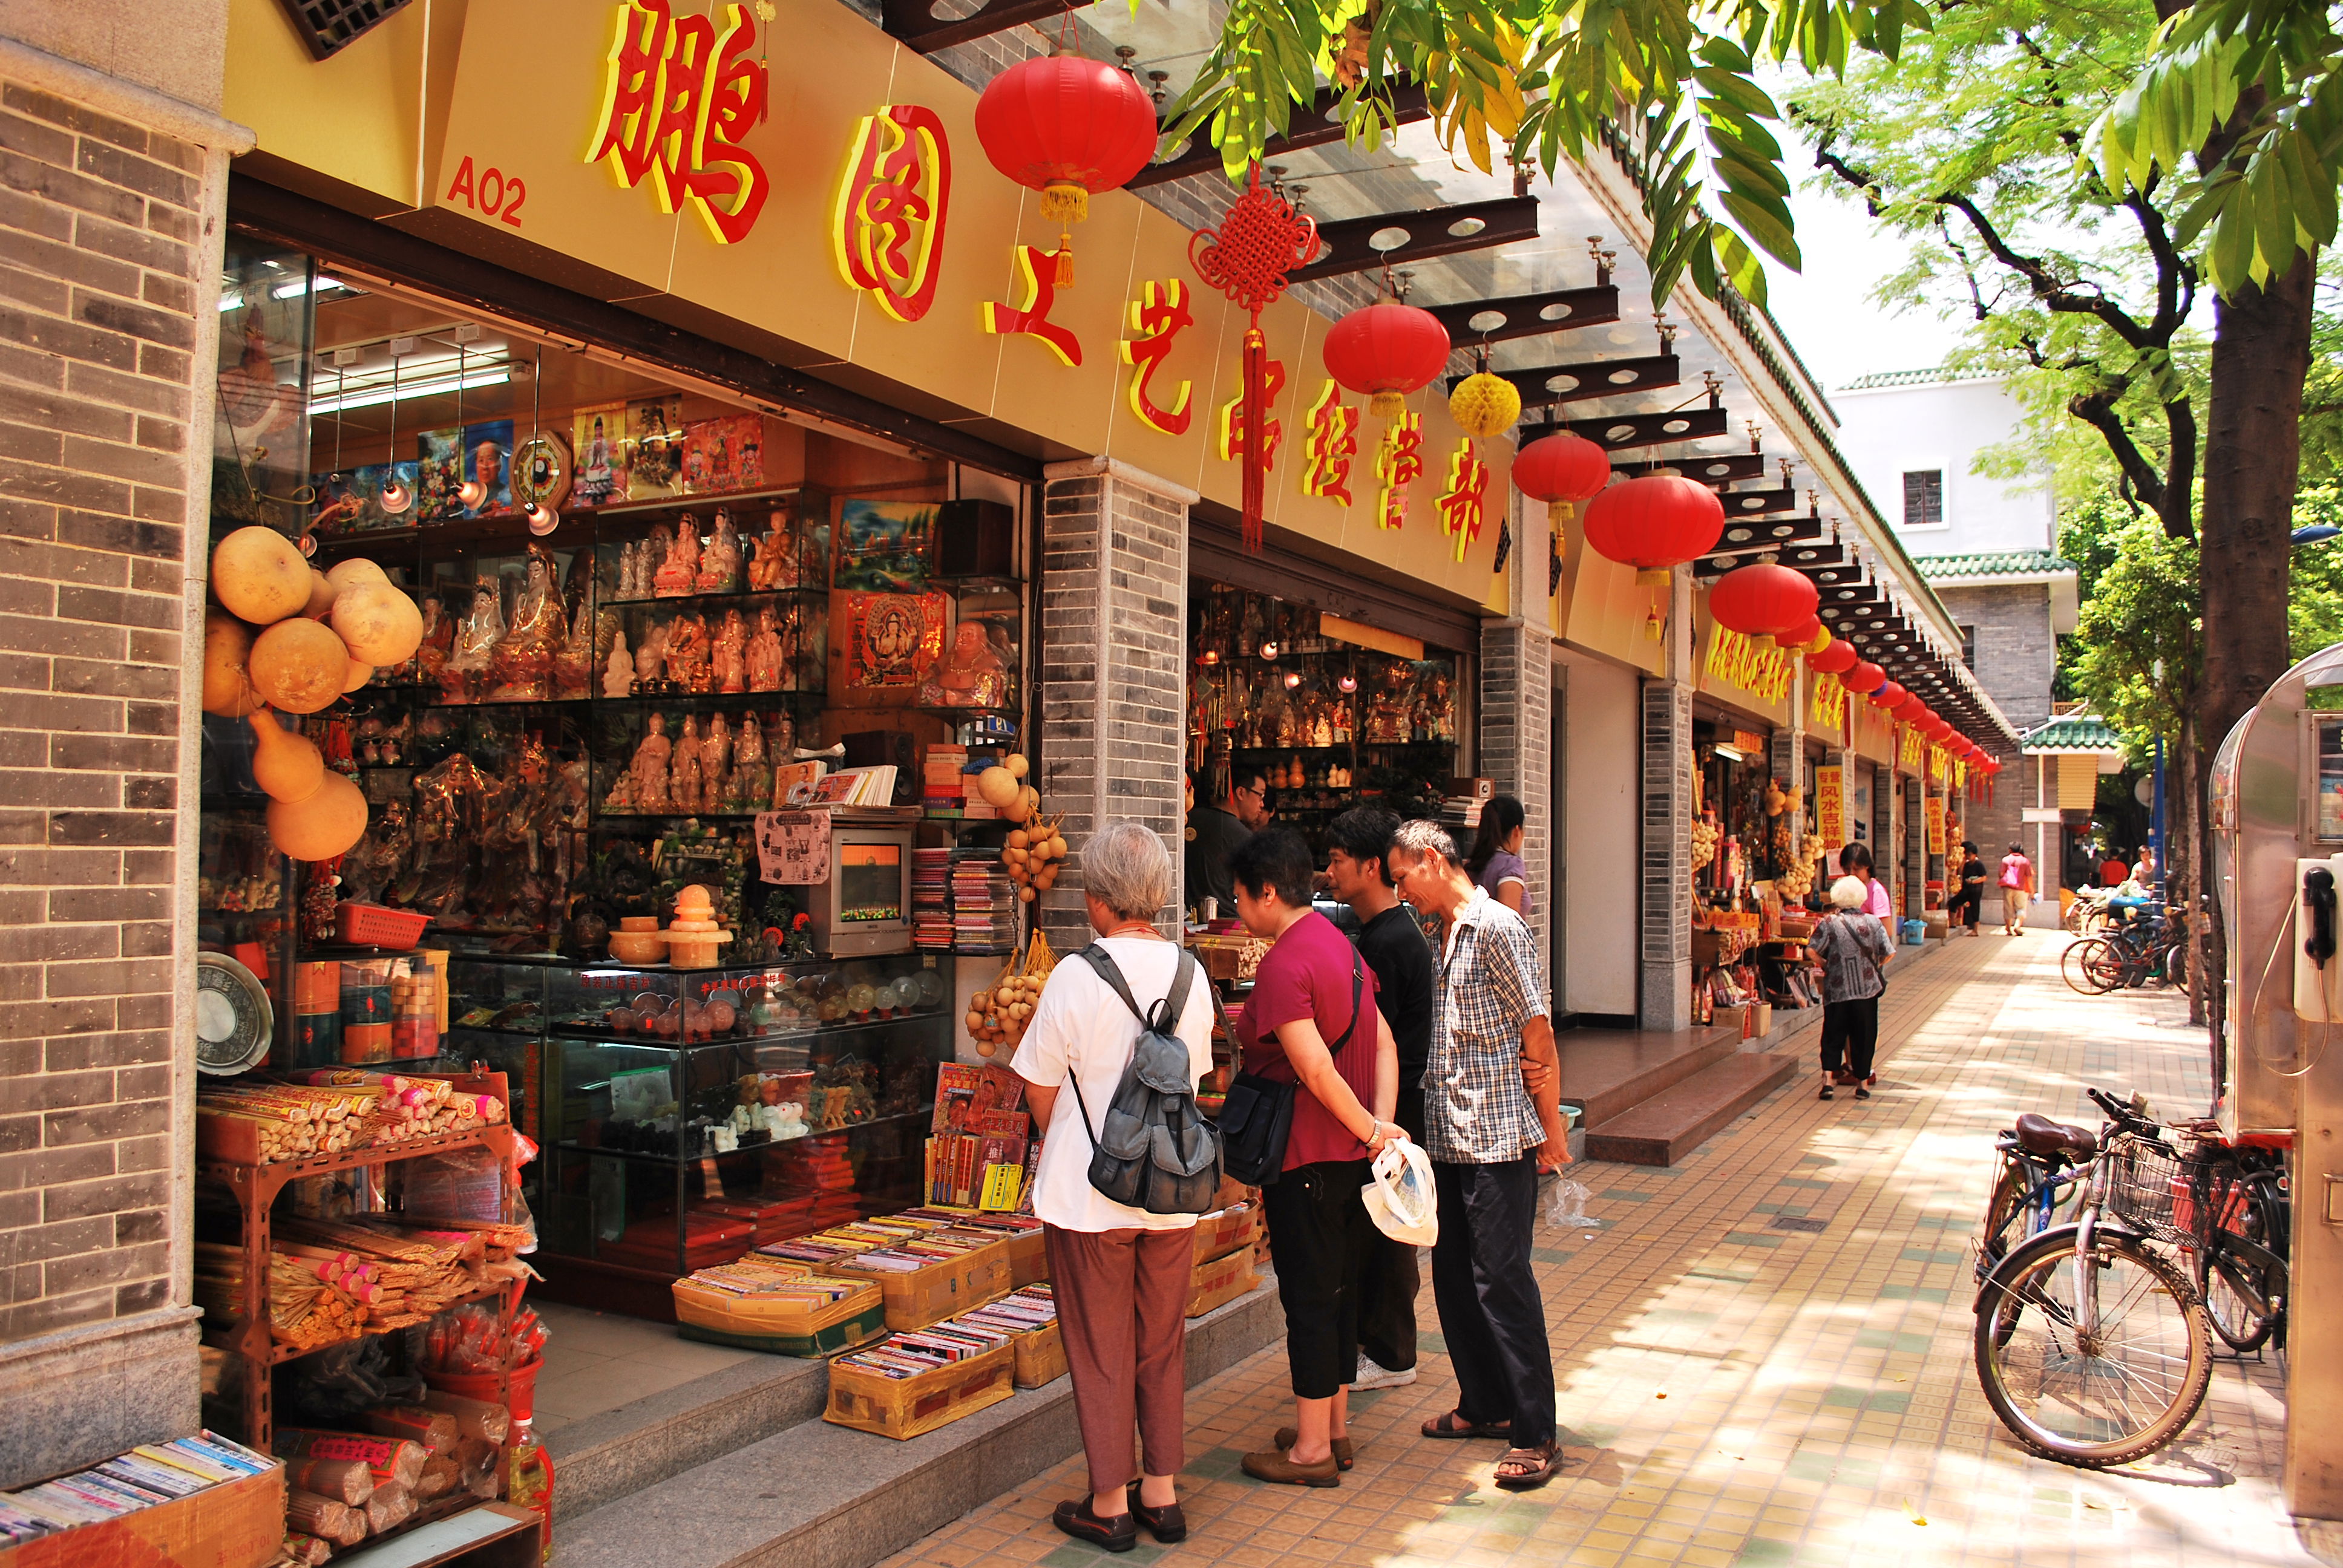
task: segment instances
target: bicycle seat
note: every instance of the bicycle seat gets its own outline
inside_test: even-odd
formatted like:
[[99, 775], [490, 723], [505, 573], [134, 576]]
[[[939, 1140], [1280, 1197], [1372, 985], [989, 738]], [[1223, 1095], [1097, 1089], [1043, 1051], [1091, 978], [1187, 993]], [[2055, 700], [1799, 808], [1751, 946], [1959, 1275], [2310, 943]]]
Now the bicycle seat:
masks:
[[2066, 1153], [2087, 1159], [2096, 1153], [2097, 1141], [2096, 1133], [2085, 1128], [2057, 1122], [2035, 1113], [2026, 1112], [2017, 1117], [2015, 1129], [2019, 1143], [2030, 1152], [2045, 1156]]

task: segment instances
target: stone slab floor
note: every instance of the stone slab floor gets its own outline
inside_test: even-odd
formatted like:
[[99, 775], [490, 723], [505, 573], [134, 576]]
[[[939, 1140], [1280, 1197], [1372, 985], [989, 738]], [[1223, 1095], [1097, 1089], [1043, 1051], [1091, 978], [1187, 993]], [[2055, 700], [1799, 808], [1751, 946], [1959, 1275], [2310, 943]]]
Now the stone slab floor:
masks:
[[[1183, 1493], [1192, 1533], [1178, 1547], [1142, 1542], [1127, 1561], [1249, 1566], [1302, 1561], [1411, 1568], [1564, 1563], [1585, 1568], [1812, 1568], [1845, 1564], [2343, 1564], [2339, 1527], [2289, 1522], [2278, 1492], [2284, 1380], [2278, 1362], [2219, 1360], [2205, 1410], [2177, 1447], [2129, 1472], [2091, 1473], [2030, 1457], [2005, 1434], [1978, 1393], [1970, 1361], [1966, 1251], [1994, 1171], [1991, 1135], [2023, 1108], [2095, 1123], [2083, 1087], [2141, 1091], [2171, 1116], [2207, 1102], [2206, 1051], [2179, 1000], [2149, 993], [2084, 999], [2058, 980], [2059, 932], [1964, 940], [1900, 983], [1892, 976], [1883, 1015], [1883, 1090], [1872, 1102], [1819, 1101], [1804, 1073], [1674, 1170], [1582, 1162], [1590, 1223], [1542, 1228], [1537, 1254], [1559, 1372], [1559, 1406], [1572, 1463], [1543, 1492], [1509, 1495], [1491, 1484], [1499, 1445], [1424, 1441], [1416, 1427], [1453, 1402], [1427, 1283], [1419, 1305], [1426, 1346], [1418, 1383], [1353, 1399], [1359, 1463], [1337, 1491], [1266, 1487], [1241, 1474], [1238, 1459], [1291, 1416], [1282, 1347], [1260, 1354], [1192, 1393]], [[1085, 1490], [1078, 1460], [968, 1515], [891, 1561], [947, 1568], [1092, 1568], [1105, 1554], [1060, 1535], [1047, 1521], [1052, 1503]]]

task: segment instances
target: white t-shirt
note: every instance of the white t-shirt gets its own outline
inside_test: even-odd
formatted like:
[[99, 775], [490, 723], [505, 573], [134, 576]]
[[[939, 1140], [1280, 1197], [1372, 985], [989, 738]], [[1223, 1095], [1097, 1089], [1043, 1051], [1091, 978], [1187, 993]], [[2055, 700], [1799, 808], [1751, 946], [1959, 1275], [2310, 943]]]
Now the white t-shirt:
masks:
[[[1061, 1087], [1035, 1176], [1034, 1214], [1062, 1230], [1093, 1232], [1131, 1228], [1179, 1229], [1193, 1227], [1197, 1215], [1160, 1215], [1114, 1202], [1099, 1192], [1087, 1179], [1095, 1132], [1121, 1081], [1139, 1034], [1139, 1021], [1088, 962], [1068, 954], [1056, 965], [1010, 1066], [1023, 1079], [1040, 1087]], [[1181, 949], [1168, 940], [1121, 936], [1101, 940], [1142, 1010], [1168, 994]], [[1189, 1047], [1192, 1079], [1201, 1080], [1211, 1069], [1212, 990], [1201, 964], [1193, 975], [1177, 1033]], [[1066, 1081], [1070, 1068], [1079, 1077], [1081, 1102]], [[1080, 1123], [1083, 1103], [1091, 1115], [1086, 1128]]]

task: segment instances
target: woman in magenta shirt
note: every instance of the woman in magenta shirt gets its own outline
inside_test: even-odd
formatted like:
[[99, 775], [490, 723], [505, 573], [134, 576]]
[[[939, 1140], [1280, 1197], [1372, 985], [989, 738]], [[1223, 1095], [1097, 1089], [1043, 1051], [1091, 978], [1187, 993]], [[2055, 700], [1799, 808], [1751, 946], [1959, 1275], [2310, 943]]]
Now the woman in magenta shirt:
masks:
[[1272, 828], [1241, 844], [1229, 857], [1238, 913], [1252, 934], [1272, 941], [1236, 1027], [1246, 1071], [1298, 1084], [1282, 1173], [1262, 1192], [1287, 1326], [1290, 1374], [1296, 1401], [1296, 1425], [1278, 1431], [1270, 1449], [1244, 1456], [1244, 1472], [1263, 1482], [1334, 1487], [1353, 1456], [1347, 1432], [1347, 1386], [1356, 1373], [1360, 1283], [1373, 1231], [1362, 1198], [1373, 1153], [1407, 1135], [1392, 1121], [1399, 1087], [1395, 1041], [1374, 1003], [1375, 980], [1341, 930], [1310, 907], [1313, 864], [1306, 844], [1292, 829]]

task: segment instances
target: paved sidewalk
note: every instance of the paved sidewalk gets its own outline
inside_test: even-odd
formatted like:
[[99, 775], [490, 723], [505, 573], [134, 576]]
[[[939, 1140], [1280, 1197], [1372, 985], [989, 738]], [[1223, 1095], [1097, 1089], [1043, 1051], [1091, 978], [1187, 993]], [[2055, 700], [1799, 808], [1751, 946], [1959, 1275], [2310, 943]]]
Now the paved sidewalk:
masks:
[[[1305, 1562], [1470, 1568], [1556, 1563], [1591, 1567], [1872, 1564], [2343, 1563], [2331, 1526], [2293, 1527], [2278, 1495], [2284, 1386], [2278, 1364], [2219, 1361], [2205, 1411], [2177, 1445], [2136, 1471], [2090, 1473], [2030, 1457], [2003, 1432], [1978, 1392], [1970, 1362], [1966, 1249], [1992, 1178], [1991, 1135], [2022, 1108], [2087, 1120], [2086, 1085], [2139, 1091], [2173, 1114], [2207, 1101], [2206, 1052], [2179, 1000], [2147, 993], [2083, 999], [2058, 980], [2059, 933], [1965, 940], [1889, 993], [1883, 1010], [1882, 1091], [1871, 1102], [1815, 1099], [1816, 1075], [1802, 1074], [1675, 1170], [1581, 1163], [1592, 1223], [1541, 1232], [1537, 1254], [1553, 1332], [1571, 1466], [1543, 1492], [1509, 1495], [1491, 1484], [1499, 1445], [1423, 1441], [1416, 1426], [1453, 1402], [1438, 1334], [1429, 1333], [1419, 1382], [1353, 1400], [1358, 1464], [1338, 1491], [1262, 1486], [1236, 1468], [1291, 1412], [1280, 1346], [1192, 1392], [1184, 1497], [1192, 1533], [1176, 1548], [1143, 1543], [1127, 1561], [1242, 1565]], [[1086, 1488], [1079, 1460], [963, 1518], [892, 1561], [951, 1568], [1091, 1568], [1105, 1556], [1050, 1526], [1051, 1505]], [[1437, 1327], [1427, 1288], [1419, 1321]]]

